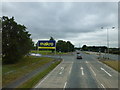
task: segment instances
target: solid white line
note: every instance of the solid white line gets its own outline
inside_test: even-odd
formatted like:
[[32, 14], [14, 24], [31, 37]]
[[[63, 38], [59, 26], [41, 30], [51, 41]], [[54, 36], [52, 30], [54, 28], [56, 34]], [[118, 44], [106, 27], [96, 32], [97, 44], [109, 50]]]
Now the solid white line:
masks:
[[104, 68], [101, 67], [100, 69], [107, 73], [111, 78], [112, 75], [111, 74], [107, 72]]
[[72, 61], [72, 64], [70, 68], [69, 73], [70, 74], [72, 69], [73, 63]]
[[66, 88], [67, 81], [66, 83], [65, 81], [64, 88]]
[[100, 85], [104, 88], [106, 87], [102, 84]]
[[96, 74], [90, 66], [90, 68], [91, 70], [96, 77]]
[[49, 77], [51, 73], [55, 71], [61, 64], [62, 62], [63, 64], [64, 58], [63, 61], [56, 67], [44, 78], [43, 78], [39, 84], [34, 88], [36, 88], [41, 85], [43, 81], [44, 81]]

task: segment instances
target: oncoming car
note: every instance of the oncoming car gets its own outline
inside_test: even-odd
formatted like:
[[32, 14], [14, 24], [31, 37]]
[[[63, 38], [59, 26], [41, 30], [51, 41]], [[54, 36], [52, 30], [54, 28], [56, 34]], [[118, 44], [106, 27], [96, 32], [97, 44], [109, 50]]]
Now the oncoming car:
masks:
[[82, 56], [79, 54], [77, 54], [77, 59], [82, 59]]

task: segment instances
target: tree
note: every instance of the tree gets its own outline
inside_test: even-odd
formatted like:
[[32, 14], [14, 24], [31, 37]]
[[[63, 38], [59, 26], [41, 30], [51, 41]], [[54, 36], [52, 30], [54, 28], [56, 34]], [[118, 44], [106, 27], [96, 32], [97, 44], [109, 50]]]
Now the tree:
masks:
[[50, 37], [50, 41], [51, 40], [55, 41], [53, 37]]
[[87, 50], [87, 46], [85, 45], [83, 45], [82, 50], [86, 51]]
[[67, 45], [67, 49], [68, 47], [67, 52], [74, 51], [74, 45], [69, 41], [67, 41], [66, 43]]
[[0, 16], [0, 57], [1, 59], [2, 51], [2, 18]]
[[25, 30], [28, 29], [23, 25], [18, 24], [14, 21], [14, 17], [10, 18], [3, 16], [2, 19], [2, 45], [3, 51], [2, 49], [3, 55], [3, 63], [15, 63], [19, 60], [31, 50], [32, 47], [33, 49], [33, 43], [31, 37], [30, 39], [31, 34], [27, 33], [29, 32]]
[[74, 51], [74, 46], [70, 41], [66, 41], [68, 42], [62, 40], [58, 40], [57, 44], [56, 45], [57, 51], [65, 52], [69, 52]]
[[[50, 37], [50, 41], [54, 41], [56, 40], [52, 37]], [[56, 50], [52, 49], [51, 49], [52, 53]]]

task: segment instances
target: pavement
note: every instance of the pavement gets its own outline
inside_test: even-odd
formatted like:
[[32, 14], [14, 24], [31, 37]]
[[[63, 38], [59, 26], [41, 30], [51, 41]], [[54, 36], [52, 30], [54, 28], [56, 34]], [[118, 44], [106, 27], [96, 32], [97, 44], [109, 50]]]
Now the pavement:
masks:
[[76, 53], [72, 54], [74, 55], [62, 56], [63, 60], [58, 66], [45, 77], [41, 80], [39, 82], [35, 87], [36, 88], [65, 88], [63, 89], [72, 88], [92, 88], [90, 89], [97, 88], [99, 89], [104, 88], [114, 88], [118, 89], [118, 72], [114, 70], [106, 65], [102, 63], [97, 60], [96, 56], [88, 54], [82, 53], [81, 54], [83, 58], [84, 59], [76, 59]]

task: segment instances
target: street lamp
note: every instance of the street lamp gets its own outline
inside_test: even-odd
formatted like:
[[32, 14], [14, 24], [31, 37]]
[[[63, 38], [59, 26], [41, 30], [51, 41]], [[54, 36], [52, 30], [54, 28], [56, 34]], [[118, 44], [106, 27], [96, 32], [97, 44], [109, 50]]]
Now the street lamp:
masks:
[[[108, 29], [110, 28], [106, 28], [107, 30], [107, 47], [108, 47], [107, 51], [108, 55], [108, 60], [109, 58], [109, 34]], [[115, 29], [115, 27], [112, 27], [112, 29]], [[104, 29], [102, 26], [101, 29]]]

